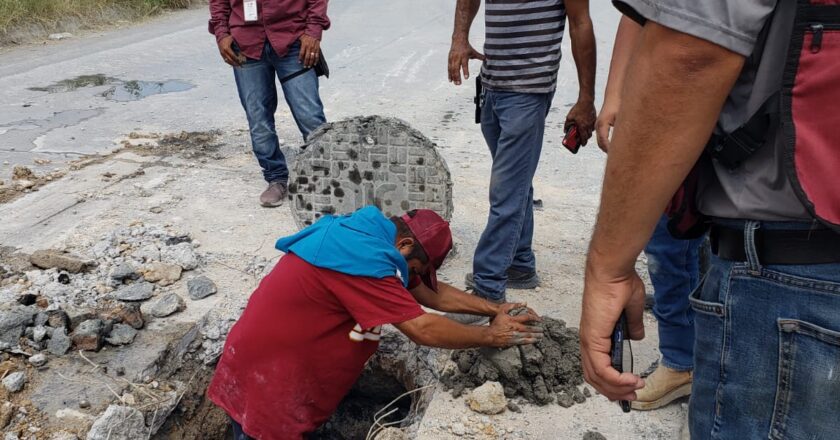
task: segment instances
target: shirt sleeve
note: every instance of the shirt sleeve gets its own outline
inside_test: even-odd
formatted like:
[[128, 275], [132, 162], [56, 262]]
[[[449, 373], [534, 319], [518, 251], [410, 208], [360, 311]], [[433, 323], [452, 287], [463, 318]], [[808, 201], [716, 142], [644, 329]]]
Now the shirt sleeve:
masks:
[[230, 34], [229, 22], [231, 11], [231, 7], [230, 0], [210, 0], [209, 3], [211, 17], [208, 24], [208, 29], [210, 33], [215, 35], [217, 42], [226, 36]]
[[327, 30], [330, 26], [330, 22], [327, 13], [328, 0], [306, 0], [307, 8], [307, 12], [306, 25], [304, 33], [321, 41], [323, 30]]
[[362, 277], [331, 273], [322, 275], [330, 277], [327, 285], [339, 301], [363, 329], [368, 329], [381, 325], [403, 322], [417, 317], [425, 313], [408, 290], [404, 288], [401, 281], [395, 277], [380, 278]]
[[752, 52], [759, 34], [765, 22], [774, 10], [777, 0], [616, 0], [612, 1], [620, 11], [631, 18], [642, 23], [649, 20], [664, 26], [716, 44], [744, 56], [749, 56]]

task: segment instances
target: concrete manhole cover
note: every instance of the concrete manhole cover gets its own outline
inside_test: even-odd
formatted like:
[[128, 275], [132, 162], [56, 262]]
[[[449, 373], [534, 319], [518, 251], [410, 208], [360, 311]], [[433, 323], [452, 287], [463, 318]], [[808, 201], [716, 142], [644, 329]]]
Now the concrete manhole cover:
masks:
[[353, 118], [326, 124], [311, 134], [305, 150], [298, 155], [290, 171], [289, 194], [291, 208], [299, 228], [310, 225], [326, 214], [346, 214], [368, 205], [376, 205], [387, 216], [397, 215], [408, 210], [426, 208], [437, 212], [445, 219], [450, 220], [453, 210], [451, 177], [445, 162], [429, 139], [400, 119], [373, 116]]

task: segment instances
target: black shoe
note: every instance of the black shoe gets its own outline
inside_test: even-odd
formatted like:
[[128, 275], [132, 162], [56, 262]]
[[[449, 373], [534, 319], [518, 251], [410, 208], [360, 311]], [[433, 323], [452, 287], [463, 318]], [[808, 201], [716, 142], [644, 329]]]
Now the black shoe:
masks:
[[[507, 269], [507, 274], [508, 278], [506, 288], [523, 290], [528, 289], [534, 289], [540, 285], [540, 280], [536, 272], [523, 272], [513, 269]], [[468, 273], [465, 278], [466, 289], [475, 289], [475, 282], [472, 273]]]

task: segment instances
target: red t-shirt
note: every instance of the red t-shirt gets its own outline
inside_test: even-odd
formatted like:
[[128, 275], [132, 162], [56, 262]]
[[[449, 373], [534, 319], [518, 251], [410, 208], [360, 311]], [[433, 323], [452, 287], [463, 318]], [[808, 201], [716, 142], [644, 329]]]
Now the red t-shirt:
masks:
[[313, 266], [293, 254], [286, 254], [263, 280], [251, 297], [241, 317], [231, 330], [208, 391], [208, 397], [240, 424], [248, 435], [260, 439], [297, 439], [314, 430], [328, 419], [360, 375], [366, 362], [378, 348], [379, 326], [389, 323], [399, 323], [420, 316], [424, 311], [396, 277], [381, 279], [352, 276]]

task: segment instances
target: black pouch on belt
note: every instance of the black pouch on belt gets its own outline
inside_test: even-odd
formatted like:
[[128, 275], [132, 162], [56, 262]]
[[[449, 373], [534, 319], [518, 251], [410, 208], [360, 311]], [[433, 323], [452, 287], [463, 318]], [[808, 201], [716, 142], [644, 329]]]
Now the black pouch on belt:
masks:
[[483, 88], [481, 79], [481, 75], [476, 75], [475, 82], [476, 94], [474, 98], [475, 108], [475, 123], [480, 125], [481, 121], [481, 111], [483, 96]]

